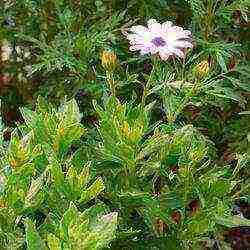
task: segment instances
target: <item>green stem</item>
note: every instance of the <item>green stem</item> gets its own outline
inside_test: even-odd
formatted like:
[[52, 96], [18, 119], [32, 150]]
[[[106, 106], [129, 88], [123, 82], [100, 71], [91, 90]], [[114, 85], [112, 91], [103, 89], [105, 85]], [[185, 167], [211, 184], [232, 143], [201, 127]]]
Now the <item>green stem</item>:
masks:
[[182, 64], [182, 71], [181, 78], [182, 76], [182, 81], [184, 81], [184, 77], [185, 67], [186, 59], [186, 55], [183, 59]]
[[192, 88], [192, 94], [196, 94], [198, 89], [199, 89], [200, 86], [201, 88], [201, 83], [200, 79], [196, 78], [195, 77], [195, 81], [194, 84]]
[[107, 81], [109, 85], [110, 89], [112, 95], [115, 96], [116, 93], [115, 88], [115, 83], [113, 75], [113, 73], [108, 72], [106, 73], [107, 75]]
[[144, 88], [142, 96], [142, 99], [141, 104], [143, 108], [145, 106], [146, 98], [148, 94], [149, 89], [150, 91], [152, 77], [154, 73], [156, 64], [156, 59], [153, 59], [153, 67], [150, 73], [150, 75], [145, 87]]

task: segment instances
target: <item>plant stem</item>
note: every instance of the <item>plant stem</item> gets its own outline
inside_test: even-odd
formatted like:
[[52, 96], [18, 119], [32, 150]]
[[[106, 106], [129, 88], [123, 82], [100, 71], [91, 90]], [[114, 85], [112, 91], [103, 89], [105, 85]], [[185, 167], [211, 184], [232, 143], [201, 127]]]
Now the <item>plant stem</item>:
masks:
[[110, 89], [112, 95], [115, 96], [116, 92], [115, 94], [116, 91], [115, 90], [115, 83], [113, 75], [113, 73], [107, 71], [107, 81], [109, 85]]
[[142, 99], [141, 104], [143, 108], [145, 105], [146, 98], [149, 90], [150, 90], [152, 77], [154, 73], [155, 69], [156, 61], [157, 60], [153, 59], [153, 67], [150, 73], [150, 75], [145, 87], [144, 88], [142, 96]]

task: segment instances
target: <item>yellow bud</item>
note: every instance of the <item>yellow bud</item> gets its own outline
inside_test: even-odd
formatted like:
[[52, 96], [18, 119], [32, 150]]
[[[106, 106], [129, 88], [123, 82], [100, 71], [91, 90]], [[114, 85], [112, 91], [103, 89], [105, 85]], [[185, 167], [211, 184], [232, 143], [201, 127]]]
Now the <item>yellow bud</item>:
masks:
[[200, 62], [196, 67], [196, 73], [198, 78], [202, 78], [208, 73], [210, 68], [209, 65], [208, 61], [206, 60], [204, 60]]
[[59, 148], [59, 143], [58, 142], [54, 142], [53, 145], [53, 147], [54, 151], [58, 152]]
[[0, 208], [4, 208], [8, 206], [7, 205], [4, 200], [0, 200]]
[[14, 159], [10, 161], [11, 166], [14, 168], [18, 167], [17, 166], [17, 161]]
[[65, 129], [63, 127], [59, 129], [59, 133], [62, 137], [64, 135], [65, 131]]
[[113, 71], [116, 65], [117, 59], [117, 57], [115, 53], [113, 52], [103, 51], [102, 54], [101, 58], [102, 66], [105, 70], [109, 71]]
[[121, 129], [123, 133], [126, 137], [129, 137], [130, 133], [130, 129], [129, 125], [125, 120], [122, 125]]

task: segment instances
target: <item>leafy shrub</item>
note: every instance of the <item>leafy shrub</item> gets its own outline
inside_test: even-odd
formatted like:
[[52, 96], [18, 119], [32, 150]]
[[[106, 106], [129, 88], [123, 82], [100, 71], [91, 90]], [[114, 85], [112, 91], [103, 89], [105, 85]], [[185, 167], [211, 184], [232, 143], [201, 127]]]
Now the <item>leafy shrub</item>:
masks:
[[75, 100], [64, 104], [58, 113], [54, 108], [45, 104], [44, 100], [39, 99], [36, 111], [32, 111], [25, 108], [21, 110], [26, 122], [15, 130], [7, 147], [2, 149], [1, 170], [1, 249], [18, 248], [26, 245], [28, 249], [98, 249], [106, 245], [112, 238], [117, 224], [117, 213], [111, 213], [104, 215], [97, 215], [105, 213], [105, 208], [91, 207], [83, 211], [83, 206], [95, 198], [105, 187], [101, 178], [93, 180], [90, 173], [89, 165], [77, 160], [71, 152], [71, 144], [87, 132], [80, 123], [80, 115]]
[[[249, 155], [249, 42], [248, 17], [249, 1], [243, 0], [217, 1], [205, 0], [126, 0], [54, 0], [4, 0], [0, 10], [0, 89], [1, 107], [0, 136], [0, 249], [9, 249], [206, 249], [239, 249], [241, 245], [232, 232], [249, 228]], [[147, 48], [142, 26], [148, 22], [150, 33], [154, 24], [167, 22], [164, 28]], [[171, 46], [160, 51], [157, 46], [167, 41]], [[140, 52], [152, 52], [145, 55], [129, 51], [129, 47]], [[150, 47], [155, 42], [157, 48]], [[181, 41], [174, 38], [181, 37]]]

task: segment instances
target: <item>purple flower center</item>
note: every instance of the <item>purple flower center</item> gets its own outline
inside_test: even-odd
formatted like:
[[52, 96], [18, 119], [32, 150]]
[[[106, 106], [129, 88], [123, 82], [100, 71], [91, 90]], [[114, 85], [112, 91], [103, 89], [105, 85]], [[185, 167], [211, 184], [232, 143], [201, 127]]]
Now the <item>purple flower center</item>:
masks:
[[156, 46], [159, 47], [165, 46], [166, 45], [166, 41], [161, 37], [155, 37], [154, 40], [153, 38], [151, 42]]

